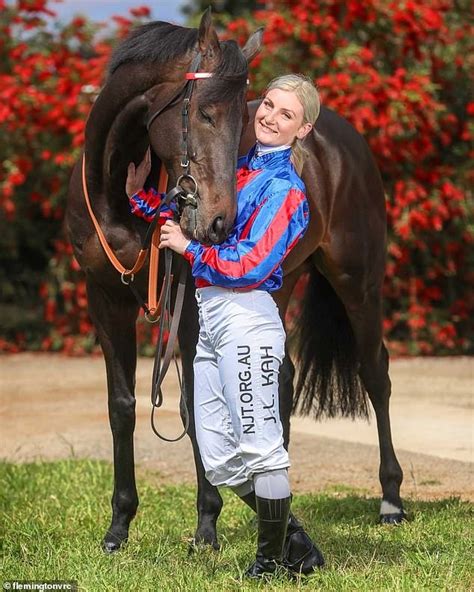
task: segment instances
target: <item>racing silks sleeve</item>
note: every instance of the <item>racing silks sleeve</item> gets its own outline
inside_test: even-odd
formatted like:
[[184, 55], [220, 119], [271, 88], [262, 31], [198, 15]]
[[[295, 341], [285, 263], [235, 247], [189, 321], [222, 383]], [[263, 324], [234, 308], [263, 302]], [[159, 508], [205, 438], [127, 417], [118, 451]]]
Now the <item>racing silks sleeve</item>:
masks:
[[229, 288], [256, 288], [266, 280], [281, 264], [285, 257], [302, 236], [307, 228], [309, 216], [309, 207], [304, 191], [281, 179], [274, 179], [265, 193], [265, 197], [245, 225], [239, 237], [233, 232], [221, 245], [205, 246], [192, 239], [183, 256], [191, 263], [193, 278], [201, 279], [212, 285]]
[[163, 193], [159, 193], [152, 187], [146, 191], [142, 189], [129, 198], [131, 213], [141, 218], [150, 223], [154, 218], [159, 209], [159, 221], [160, 225], [164, 224], [169, 219], [173, 219], [174, 214], [173, 209], [162, 201], [164, 195]]

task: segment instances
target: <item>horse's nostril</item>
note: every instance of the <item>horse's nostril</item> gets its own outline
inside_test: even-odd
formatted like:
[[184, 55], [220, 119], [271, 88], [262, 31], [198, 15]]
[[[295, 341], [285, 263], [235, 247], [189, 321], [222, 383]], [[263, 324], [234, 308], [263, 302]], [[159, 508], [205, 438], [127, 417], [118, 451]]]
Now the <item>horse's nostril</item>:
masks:
[[223, 241], [225, 237], [224, 220], [222, 216], [217, 216], [212, 223], [209, 232], [209, 237], [212, 242], [219, 243]]
[[222, 216], [217, 216], [212, 223], [210, 228], [209, 237], [213, 242], [221, 242], [225, 237], [225, 227], [224, 220]]
[[212, 225], [215, 233], [218, 234], [222, 233], [224, 226], [224, 222], [222, 216], [217, 216], [219, 217], [216, 217]]

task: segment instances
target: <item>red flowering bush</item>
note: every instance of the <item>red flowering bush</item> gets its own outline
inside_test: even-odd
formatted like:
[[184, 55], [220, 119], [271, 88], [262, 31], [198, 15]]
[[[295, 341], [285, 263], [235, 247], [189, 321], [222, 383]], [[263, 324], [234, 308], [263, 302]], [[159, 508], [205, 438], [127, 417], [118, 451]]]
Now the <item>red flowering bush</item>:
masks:
[[[472, 351], [467, 327], [473, 308], [466, 289], [472, 279], [472, 223], [468, 224], [468, 189], [472, 180], [469, 164], [474, 104], [469, 102], [468, 52], [471, 33], [468, 1], [377, 0], [275, 0], [272, 9], [256, 11], [251, 18], [230, 21], [227, 34], [243, 43], [257, 26], [265, 26], [264, 49], [251, 66], [252, 91], [257, 95], [272, 77], [288, 71], [303, 71], [317, 81], [324, 103], [348, 119], [367, 138], [382, 172], [387, 193], [389, 236], [389, 256], [384, 294], [386, 338], [394, 353], [455, 353]], [[13, 4], [0, 0], [0, 246], [2, 295], [0, 301], [1, 349], [37, 348], [80, 352], [94, 347], [94, 333], [87, 313], [84, 281], [61, 229], [70, 168], [80, 152], [87, 113], [100, 86], [113, 44], [127, 33], [133, 22], [149, 15], [146, 6], [131, 10], [131, 18], [117, 17], [113, 31], [79, 17], [67, 25], [52, 27], [52, 4], [46, 0], [18, 0]], [[148, 347], [152, 337], [148, 328], [139, 325], [139, 339]]]
[[252, 89], [258, 94], [273, 76], [290, 71], [304, 72], [317, 82], [324, 104], [349, 120], [366, 137], [381, 170], [387, 194], [389, 241], [387, 274], [384, 288], [385, 306], [385, 333], [392, 352], [424, 354], [473, 351], [468, 332], [474, 301], [468, 290], [473, 278], [472, 255], [473, 233], [468, 218], [473, 173], [468, 166], [472, 153], [472, 119], [474, 104], [469, 102], [468, 54], [473, 28], [469, 21], [470, 3], [439, 0], [364, 1], [360, 0], [281, 0], [272, 3], [274, 9], [255, 12], [253, 21], [238, 19], [228, 24], [228, 34], [243, 41], [257, 26], [265, 26], [264, 49], [252, 65]]
[[79, 17], [64, 26], [53, 26], [51, 4], [48, 0], [18, 0], [13, 4], [0, 0], [0, 196], [0, 244], [2, 297], [0, 303], [0, 320], [2, 327], [0, 349], [15, 351], [26, 348], [78, 352], [91, 349], [95, 343], [93, 328], [87, 313], [85, 282], [62, 228], [67, 187], [72, 165], [79, 155], [83, 144], [85, 122], [92, 103], [100, 87], [113, 44], [127, 33], [135, 19], [148, 16], [150, 10], [144, 6], [131, 11], [132, 19], [115, 18], [115, 28], [97, 40], [97, 34], [104, 26]]

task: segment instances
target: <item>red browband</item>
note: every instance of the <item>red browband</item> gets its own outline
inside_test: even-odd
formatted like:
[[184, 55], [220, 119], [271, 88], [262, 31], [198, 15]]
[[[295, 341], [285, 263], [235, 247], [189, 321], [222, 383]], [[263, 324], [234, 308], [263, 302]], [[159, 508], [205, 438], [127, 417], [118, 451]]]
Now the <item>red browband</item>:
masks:
[[192, 80], [209, 78], [213, 76], [213, 73], [207, 72], [187, 72], [185, 76], [186, 80]]
[[[187, 72], [185, 75], [185, 79], [188, 80], [192, 80], [205, 79], [213, 77], [214, 74], [210, 72]], [[247, 79], [247, 85], [249, 85], [249, 79]]]

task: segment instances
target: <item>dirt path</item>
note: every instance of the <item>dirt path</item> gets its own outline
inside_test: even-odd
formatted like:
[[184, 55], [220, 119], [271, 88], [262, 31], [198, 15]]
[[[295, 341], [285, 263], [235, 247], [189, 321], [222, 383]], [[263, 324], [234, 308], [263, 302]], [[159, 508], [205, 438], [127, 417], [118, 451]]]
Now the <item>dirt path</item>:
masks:
[[[0, 357], [0, 457], [16, 462], [57, 459], [72, 456], [111, 459], [111, 436], [108, 424], [104, 365], [101, 358], [66, 358], [58, 355], [22, 354]], [[473, 461], [473, 421], [472, 405], [474, 360], [467, 358], [394, 360], [390, 366], [393, 386], [392, 419], [395, 446], [405, 474], [402, 494], [425, 499], [455, 495], [474, 500]], [[378, 494], [378, 449], [375, 423], [334, 420], [318, 423], [306, 418], [293, 418], [290, 455], [292, 460], [291, 478], [295, 491], [315, 491], [324, 487], [346, 485]], [[158, 472], [160, 479], [173, 482], [194, 482], [194, 468], [189, 439], [170, 445], [157, 440], [149, 426], [149, 386], [152, 362], [143, 358], [139, 363], [137, 378], [136, 460], [141, 468]], [[165, 388], [167, 400], [158, 417], [162, 430], [170, 436], [180, 431], [177, 385], [175, 375], [170, 372]]]

